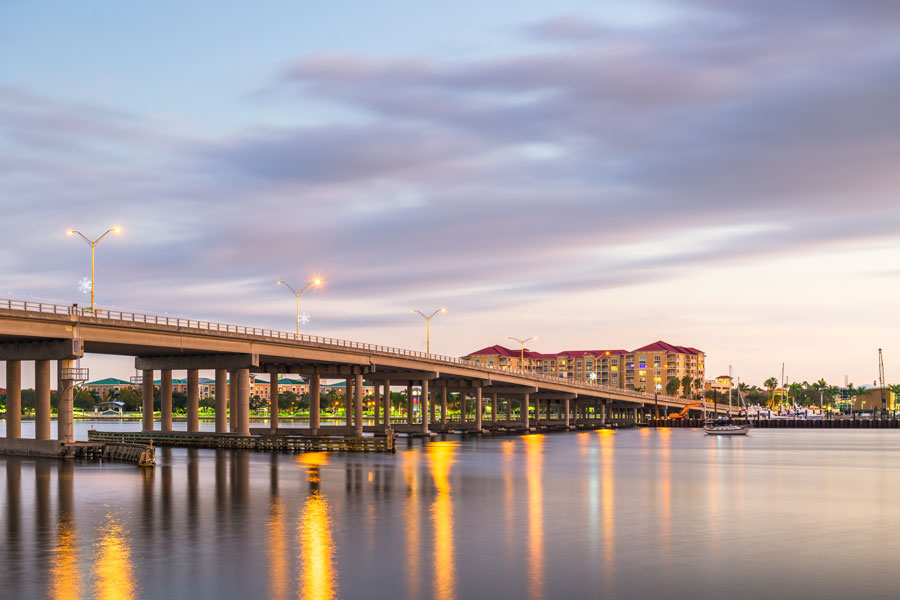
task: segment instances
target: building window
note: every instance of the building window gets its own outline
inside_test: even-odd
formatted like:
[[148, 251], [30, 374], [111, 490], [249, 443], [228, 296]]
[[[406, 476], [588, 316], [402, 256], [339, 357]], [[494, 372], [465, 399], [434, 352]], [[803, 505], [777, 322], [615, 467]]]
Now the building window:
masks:
[[618, 364], [618, 360], [616, 359], [611, 359], [611, 363], [612, 365], [616, 365]]

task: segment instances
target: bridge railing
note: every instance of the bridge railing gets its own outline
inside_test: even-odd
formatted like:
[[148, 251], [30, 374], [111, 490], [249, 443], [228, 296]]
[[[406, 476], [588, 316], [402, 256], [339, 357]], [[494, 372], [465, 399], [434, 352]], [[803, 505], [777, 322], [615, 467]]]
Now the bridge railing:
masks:
[[[327, 337], [315, 336], [282, 331], [161, 315], [153, 315], [112, 310], [96, 309], [74, 305], [61, 305], [50, 303], [40, 303], [7, 299], [0, 301], [0, 308], [23, 311], [130, 322], [257, 336], [302, 343], [363, 350], [390, 356], [417, 358], [438, 365], [455, 365], [490, 373], [511, 374], [528, 379], [566, 385], [594, 392], [604, 392], [627, 396], [649, 402], [658, 398], [653, 394], [590, 383], [571, 381], [564, 377], [532, 372], [522, 369], [512, 369], [479, 364], [457, 357], [432, 354], [418, 351]], [[659, 394], [659, 400], [684, 404], [687, 400]]]

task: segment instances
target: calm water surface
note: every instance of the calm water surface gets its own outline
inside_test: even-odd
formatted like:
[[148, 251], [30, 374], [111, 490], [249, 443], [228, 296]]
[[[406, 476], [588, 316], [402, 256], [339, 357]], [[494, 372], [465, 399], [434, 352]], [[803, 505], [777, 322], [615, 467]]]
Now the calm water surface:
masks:
[[[849, 598], [896, 598], [900, 557], [900, 431], [756, 430], [747, 439], [707, 437], [693, 430], [632, 430], [408, 442], [402, 437], [397, 455], [279, 454], [160, 448], [154, 471], [127, 465], [0, 458], [1, 598], [438, 598]], [[80, 439], [90, 424], [76, 423]]]

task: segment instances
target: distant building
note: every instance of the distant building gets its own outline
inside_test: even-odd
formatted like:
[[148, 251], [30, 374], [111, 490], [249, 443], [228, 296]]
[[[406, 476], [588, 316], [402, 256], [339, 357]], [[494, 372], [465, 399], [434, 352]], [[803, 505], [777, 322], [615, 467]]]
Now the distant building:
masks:
[[118, 394], [124, 388], [134, 389], [135, 386], [128, 381], [110, 377], [95, 381], [84, 383], [81, 387], [89, 391], [96, 392], [102, 400], [106, 400]]
[[498, 345], [487, 347], [461, 357], [475, 364], [501, 369], [522, 369], [535, 373], [547, 374], [578, 382], [592, 382], [613, 387], [651, 392], [657, 389], [664, 390], [669, 379], [690, 375], [691, 379], [703, 379], [705, 372], [705, 356], [703, 352], [691, 347], [677, 346], [661, 341], [630, 351], [618, 349], [566, 351], [548, 354], [535, 352], [526, 349], [523, 358], [521, 349], [512, 349]]
[[709, 379], [705, 381], [704, 387], [706, 392], [715, 391], [720, 395], [727, 396], [733, 388], [733, 379], [727, 375], [721, 375], [713, 379]]

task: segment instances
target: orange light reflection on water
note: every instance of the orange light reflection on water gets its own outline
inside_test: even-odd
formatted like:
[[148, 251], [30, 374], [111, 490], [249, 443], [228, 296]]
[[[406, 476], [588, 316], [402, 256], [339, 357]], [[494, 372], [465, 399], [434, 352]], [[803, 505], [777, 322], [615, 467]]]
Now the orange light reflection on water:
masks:
[[431, 518], [434, 528], [433, 561], [434, 580], [433, 585], [433, 597], [438, 600], [450, 600], [456, 597], [454, 521], [454, 509], [449, 474], [455, 459], [457, 444], [453, 442], [433, 442], [427, 445], [427, 454], [432, 476], [437, 493], [431, 506]]
[[603, 531], [604, 579], [608, 590], [614, 589], [615, 533], [615, 492], [614, 475], [615, 471], [614, 458], [615, 431], [606, 429], [597, 430], [600, 445], [601, 461], [601, 486]]
[[61, 520], [57, 528], [56, 544], [53, 550], [53, 555], [51, 559], [50, 580], [50, 596], [55, 600], [74, 600], [81, 597], [81, 589], [75, 527], [69, 519]]
[[138, 597], [137, 586], [129, 543], [129, 536], [122, 521], [112, 514], [108, 514], [106, 524], [99, 529], [99, 539], [95, 542], [94, 563], [92, 570], [94, 578], [94, 597], [103, 600], [129, 600]]
[[300, 549], [300, 558], [299, 597], [304, 600], [332, 600], [338, 597], [338, 574], [335, 557], [335, 548], [330, 504], [325, 496], [318, 488], [321, 477], [320, 467], [328, 464], [328, 458], [326, 453], [299, 454], [297, 461], [308, 468], [308, 482], [313, 485], [301, 512], [297, 529], [298, 544]]
[[528, 485], [529, 515], [529, 598], [540, 599], [544, 596], [543, 583], [544, 560], [543, 517], [543, 492], [542, 483], [543, 451], [544, 435], [527, 435], [522, 438], [525, 445], [526, 455], [526, 477]]

